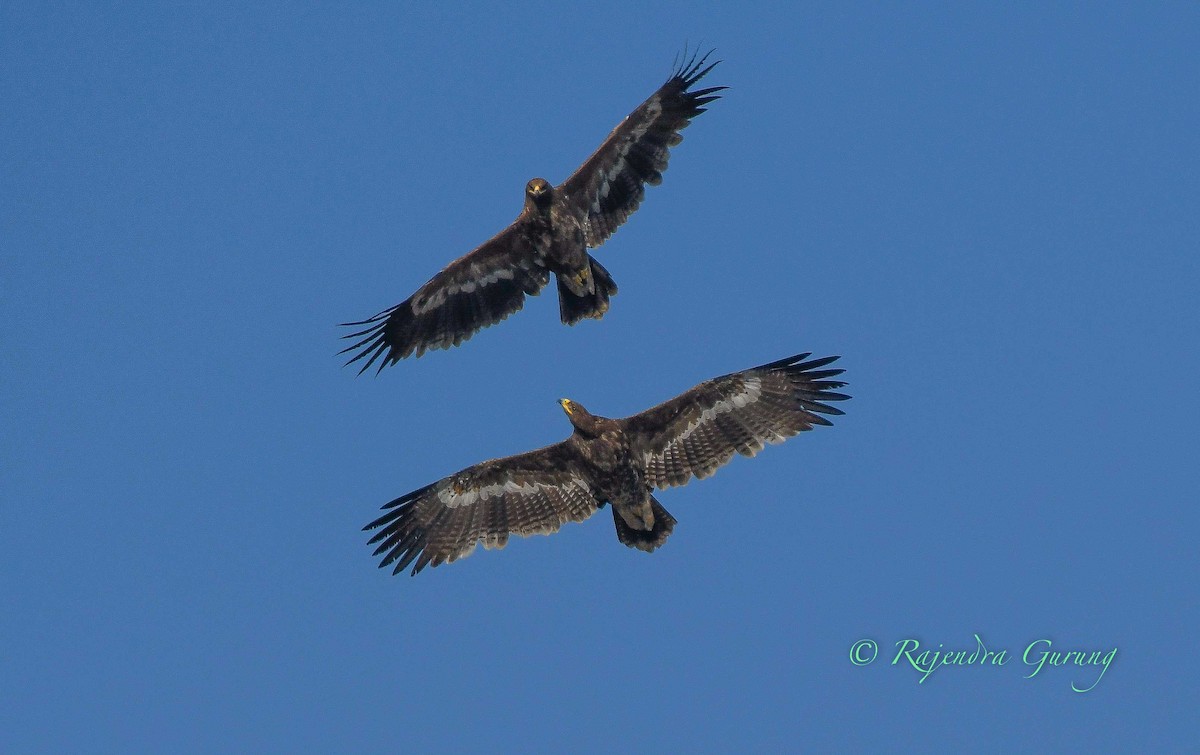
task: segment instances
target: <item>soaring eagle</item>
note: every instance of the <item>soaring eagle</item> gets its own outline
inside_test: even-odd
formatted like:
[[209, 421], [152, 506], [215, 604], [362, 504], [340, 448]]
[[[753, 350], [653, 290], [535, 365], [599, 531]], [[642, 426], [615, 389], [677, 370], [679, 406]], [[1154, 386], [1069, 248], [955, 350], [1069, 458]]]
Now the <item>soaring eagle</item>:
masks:
[[707, 478], [737, 453], [752, 457], [765, 446], [831, 422], [820, 415], [844, 414], [826, 403], [850, 398], [835, 391], [846, 383], [828, 379], [844, 372], [840, 369], [821, 369], [839, 358], [834, 356], [805, 361], [809, 352], [705, 382], [654, 408], [621, 420], [593, 415], [577, 402], [566, 399], [559, 401], [575, 430], [566, 441], [523, 454], [482, 462], [396, 499], [382, 507], [387, 513], [365, 526], [364, 530], [382, 529], [370, 539], [383, 568], [395, 562], [394, 575], [415, 561], [411, 574], [468, 556], [480, 542], [487, 548], [504, 548], [510, 535], [551, 534], [567, 522], [585, 520], [607, 503], [611, 504], [617, 537], [625, 545], [651, 553], [672, 533], [677, 520], [653, 497], [652, 490], [686, 484], [691, 477]]
[[562, 323], [571, 325], [586, 317], [601, 318], [618, 289], [609, 274], [586, 250], [600, 245], [635, 211], [644, 197], [645, 184], [658, 185], [668, 164], [669, 148], [681, 143], [680, 131], [727, 87], [688, 90], [717, 64], [705, 65], [708, 55], [683, 63], [658, 90], [623, 120], [588, 160], [558, 187], [539, 177], [527, 182], [523, 210], [510, 226], [433, 277], [406, 300], [366, 320], [342, 325], [368, 327], [342, 337], [359, 340], [341, 352], [358, 351], [346, 364], [366, 358], [359, 375], [380, 359], [378, 370], [411, 355], [458, 345], [483, 328], [496, 323], [522, 308], [526, 294], [537, 295], [548, 282], [550, 273], [556, 274]]

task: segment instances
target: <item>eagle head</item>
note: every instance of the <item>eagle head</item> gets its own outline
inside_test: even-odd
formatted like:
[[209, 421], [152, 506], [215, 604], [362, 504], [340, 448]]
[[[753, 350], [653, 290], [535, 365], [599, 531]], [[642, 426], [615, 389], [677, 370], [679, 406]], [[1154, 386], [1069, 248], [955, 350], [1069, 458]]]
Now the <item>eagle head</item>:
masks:
[[559, 402], [571, 423], [578, 430], [588, 436], [597, 436], [601, 431], [599, 419], [593, 415], [579, 403], [563, 398]]
[[549, 182], [541, 178], [534, 178], [527, 183], [525, 191], [527, 202], [531, 203], [540, 209], [544, 209], [549, 203], [552, 192], [552, 187]]

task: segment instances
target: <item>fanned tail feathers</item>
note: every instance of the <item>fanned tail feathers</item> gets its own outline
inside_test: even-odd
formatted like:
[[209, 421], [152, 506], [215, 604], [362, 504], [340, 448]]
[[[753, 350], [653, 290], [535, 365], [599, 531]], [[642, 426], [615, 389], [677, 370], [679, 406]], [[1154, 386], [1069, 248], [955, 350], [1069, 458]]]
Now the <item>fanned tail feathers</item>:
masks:
[[616, 531], [619, 541], [628, 546], [646, 552], [652, 552], [664, 543], [673, 531], [677, 521], [652, 495], [650, 501], [654, 517], [654, 528], [649, 531], [632, 529], [617, 512], [616, 507], [612, 507]]
[[589, 260], [594, 288], [593, 293], [582, 296], [575, 295], [563, 282], [559, 275], [557, 284], [559, 297], [561, 323], [572, 325], [585, 318], [600, 319], [608, 310], [610, 297], [617, 293], [617, 287], [607, 270], [596, 260], [589, 255]]

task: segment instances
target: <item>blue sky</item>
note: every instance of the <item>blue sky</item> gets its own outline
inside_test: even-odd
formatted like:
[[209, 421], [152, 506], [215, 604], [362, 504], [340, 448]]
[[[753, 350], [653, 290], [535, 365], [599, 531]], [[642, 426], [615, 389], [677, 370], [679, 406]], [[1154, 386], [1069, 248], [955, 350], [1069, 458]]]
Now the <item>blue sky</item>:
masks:
[[[390, 4], [273, 6], [6, 3], [0, 11], [0, 233], [0, 310], [5, 328], [0, 376], [0, 745], [11, 751], [417, 750], [910, 749], [1181, 749], [1195, 738], [1197, 469], [1200, 194], [1200, 12], [1191, 4], [756, 5], [716, 8], [629, 3], [411, 7]], [[841, 355], [853, 397], [839, 421], [659, 497], [680, 521], [669, 543], [650, 557], [619, 545], [608, 514], [408, 579], [377, 570], [360, 529], [385, 501], [473, 463], [559, 441], [570, 429], [555, 400], [566, 395], [609, 417], [635, 413], [709, 378], [802, 351]], [[515, 217], [528, 178], [565, 179], [619, 120], [665, 79], [684, 44], [716, 47], [723, 62], [708, 79], [732, 89], [692, 126], [640, 211], [596, 254], [621, 288], [604, 320], [563, 328], [550, 293], [458, 349], [407, 361], [372, 379], [341, 367], [337, 324], [388, 307]], [[977, 635], [1008, 664], [940, 668], [926, 679], [893, 655], [906, 638], [927, 649], [974, 650]], [[1031, 679], [1021, 654], [1041, 638], [1058, 650], [1119, 651], [1098, 685], [1094, 668], [1047, 667]], [[855, 667], [849, 649], [862, 638], [878, 642], [877, 661]]]

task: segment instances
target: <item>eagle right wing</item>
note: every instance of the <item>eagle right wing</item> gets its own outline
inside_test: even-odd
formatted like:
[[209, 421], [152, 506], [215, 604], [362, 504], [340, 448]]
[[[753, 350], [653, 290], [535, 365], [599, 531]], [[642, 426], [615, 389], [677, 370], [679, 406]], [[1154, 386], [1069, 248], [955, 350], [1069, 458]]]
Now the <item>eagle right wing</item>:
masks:
[[685, 60], [667, 81], [618, 125], [589, 159], [557, 188], [584, 223], [587, 247], [598, 247], [638, 208], [644, 196], [646, 184], [658, 185], [667, 166], [670, 148], [682, 142], [681, 131], [698, 115], [706, 110], [705, 105], [719, 98], [718, 92], [727, 88], [720, 86], [689, 91], [692, 86], [712, 70], [716, 63], [705, 65], [708, 54], [698, 59]]
[[647, 482], [658, 489], [684, 484], [693, 477], [706, 478], [738, 453], [753, 457], [768, 443], [777, 443], [817, 425], [830, 425], [830, 421], [819, 415], [840, 415], [844, 412], [825, 403], [850, 398], [836, 391], [847, 384], [828, 379], [844, 372], [840, 369], [821, 369], [839, 357], [826, 357], [805, 362], [809, 352], [747, 370], [709, 380], [664, 403], [622, 421], [626, 433], [645, 463]]
[[447, 266], [406, 300], [363, 321], [341, 324], [348, 327], [369, 326], [342, 338], [361, 339], [338, 353], [358, 351], [346, 364], [350, 364], [366, 358], [359, 375], [382, 357], [377, 371], [413, 354], [419, 357], [427, 350], [450, 348], [469, 338], [483, 328], [495, 324], [522, 308], [526, 295], [537, 295], [548, 282], [549, 274], [540, 257], [523, 234], [519, 220], [481, 246]]
[[388, 512], [366, 526], [364, 530], [382, 528], [368, 543], [379, 543], [373, 555], [384, 555], [380, 568], [395, 563], [394, 575], [416, 560], [411, 573], [415, 575], [427, 565], [435, 566], [468, 556], [480, 542], [488, 549], [505, 547], [510, 533], [523, 536], [555, 533], [564, 523], [585, 520], [600, 507], [586, 479], [577, 471], [575, 458], [564, 442], [522, 454], [483, 462], [399, 498], [383, 506]]

